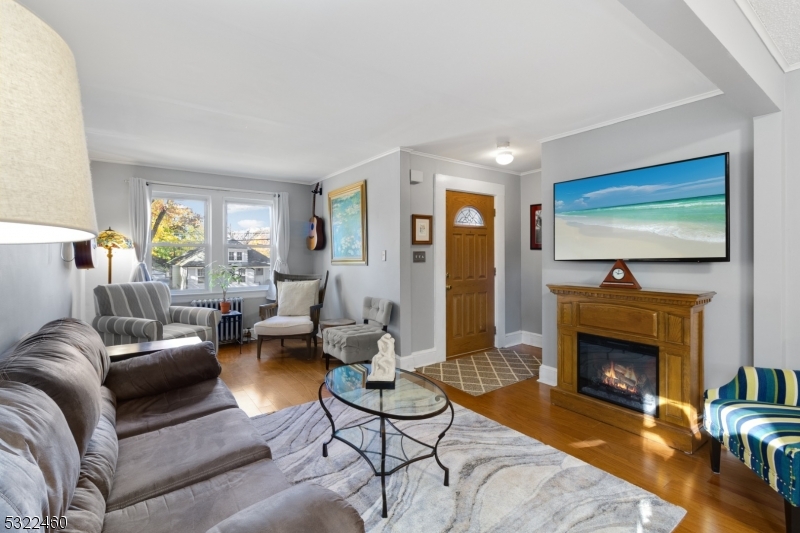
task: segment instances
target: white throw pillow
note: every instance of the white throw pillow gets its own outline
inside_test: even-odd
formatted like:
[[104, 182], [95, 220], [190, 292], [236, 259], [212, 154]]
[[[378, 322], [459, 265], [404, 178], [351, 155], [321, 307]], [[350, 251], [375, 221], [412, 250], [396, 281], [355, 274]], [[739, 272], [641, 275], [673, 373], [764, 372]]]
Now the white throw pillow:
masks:
[[278, 316], [309, 316], [310, 312], [310, 307], [315, 304], [318, 298], [319, 286], [319, 280], [313, 280], [309, 281], [278, 282]]

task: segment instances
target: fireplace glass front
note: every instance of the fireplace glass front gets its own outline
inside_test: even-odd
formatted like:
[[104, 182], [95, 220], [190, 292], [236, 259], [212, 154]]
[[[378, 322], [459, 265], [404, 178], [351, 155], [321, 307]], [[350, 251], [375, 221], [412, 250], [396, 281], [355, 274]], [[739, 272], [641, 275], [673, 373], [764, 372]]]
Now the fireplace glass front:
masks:
[[602, 400], [643, 413], [658, 417], [658, 347], [654, 346], [587, 334], [578, 333], [578, 392]]

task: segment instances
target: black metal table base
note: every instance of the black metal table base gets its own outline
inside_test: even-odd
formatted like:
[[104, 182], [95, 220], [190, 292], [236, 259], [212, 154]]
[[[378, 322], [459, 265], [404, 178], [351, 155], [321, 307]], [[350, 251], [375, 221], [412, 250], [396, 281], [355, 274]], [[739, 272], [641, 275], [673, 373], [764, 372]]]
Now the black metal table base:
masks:
[[[328, 457], [328, 445], [335, 439], [345, 443], [357, 452], [369, 464], [376, 476], [381, 478], [382, 496], [382, 518], [388, 518], [388, 512], [386, 494], [386, 477], [414, 462], [433, 457], [444, 472], [444, 486], [449, 486], [449, 469], [443, 465], [438, 455], [438, 447], [442, 439], [453, 424], [454, 416], [454, 410], [449, 398], [447, 403], [451, 413], [451, 418], [447, 427], [439, 434], [436, 442], [433, 446], [417, 440], [395, 426], [387, 416], [377, 416], [359, 424], [344, 427], [337, 431], [333, 417], [325, 405], [322, 396], [323, 383], [319, 389], [319, 401], [322, 408], [331, 425], [331, 436], [323, 445], [323, 457]], [[377, 451], [369, 450], [367, 445], [362, 449], [363, 441], [358, 445], [339, 434], [345, 430], [359, 428], [363, 431], [370, 431], [367, 425], [379, 419], [379, 429], [381, 446], [380, 453], [380, 469], [376, 468], [368, 454], [377, 454]], [[406, 455], [402, 440], [406, 438], [426, 448], [431, 449], [430, 453], [410, 458]], [[400, 436], [400, 451], [403, 456], [387, 454], [387, 435]], [[387, 458], [393, 459], [400, 462], [394, 467], [387, 471]], [[387, 434], [387, 423], [396, 433]]]

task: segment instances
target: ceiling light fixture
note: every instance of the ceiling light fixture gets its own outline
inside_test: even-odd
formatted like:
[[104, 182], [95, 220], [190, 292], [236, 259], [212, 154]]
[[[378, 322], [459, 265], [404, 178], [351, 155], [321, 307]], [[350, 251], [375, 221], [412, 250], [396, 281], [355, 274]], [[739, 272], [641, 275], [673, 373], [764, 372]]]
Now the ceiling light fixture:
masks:
[[496, 156], [496, 162], [501, 165], [508, 165], [515, 159], [510, 148], [510, 142], [503, 142], [497, 144], [498, 152]]

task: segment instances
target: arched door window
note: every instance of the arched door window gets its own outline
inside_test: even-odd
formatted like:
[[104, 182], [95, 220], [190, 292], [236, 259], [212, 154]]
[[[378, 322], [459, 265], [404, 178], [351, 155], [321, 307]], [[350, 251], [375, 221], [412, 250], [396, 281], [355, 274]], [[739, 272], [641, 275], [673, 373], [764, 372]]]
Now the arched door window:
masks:
[[455, 219], [455, 224], [463, 226], [485, 226], [484, 221], [482, 216], [478, 210], [471, 206], [467, 206], [460, 209], [457, 213]]

